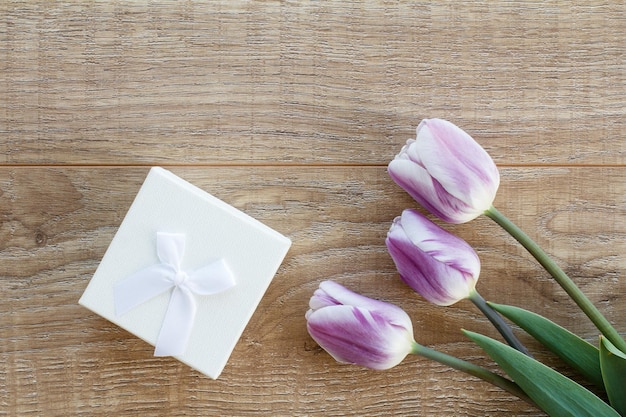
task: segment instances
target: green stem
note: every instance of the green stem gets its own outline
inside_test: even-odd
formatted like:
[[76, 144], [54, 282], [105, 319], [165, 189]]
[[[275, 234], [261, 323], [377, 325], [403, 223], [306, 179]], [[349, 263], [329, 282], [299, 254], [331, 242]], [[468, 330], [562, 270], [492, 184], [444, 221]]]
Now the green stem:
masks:
[[589, 318], [601, 333], [623, 352], [626, 352], [626, 342], [609, 322], [583, 293], [562, 269], [527, 235], [516, 225], [494, 207], [485, 211], [485, 215], [492, 219], [498, 224], [527, 249], [530, 254], [550, 273], [557, 282]]
[[477, 365], [427, 347], [413, 341], [413, 348], [411, 353], [430, 359], [455, 369], [479, 378], [504, 390], [535, 406], [536, 405], [524, 392], [519, 386], [510, 380], [503, 377]]
[[489, 320], [500, 333], [506, 342], [512, 347], [525, 354], [530, 357], [532, 356], [527, 349], [514, 334], [511, 328], [497, 312], [487, 304], [484, 298], [474, 289], [470, 294], [469, 298], [477, 307]]

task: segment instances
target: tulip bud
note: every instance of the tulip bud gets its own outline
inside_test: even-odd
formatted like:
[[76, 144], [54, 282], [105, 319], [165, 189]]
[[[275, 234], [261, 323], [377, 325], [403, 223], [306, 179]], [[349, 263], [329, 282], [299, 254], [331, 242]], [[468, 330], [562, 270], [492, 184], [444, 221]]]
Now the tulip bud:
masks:
[[355, 293], [332, 281], [326, 281], [321, 283], [310, 300], [310, 308], [306, 314], [308, 332], [314, 340], [338, 362], [359, 365], [372, 369], [382, 370], [392, 368], [401, 362], [412, 349], [414, 345], [412, 324], [408, 315], [400, 308], [392, 304], [371, 299]]
[[452, 123], [441, 119], [424, 119], [417, 128], [416, 140], [410, 139], [397, 156], [389, 163], [388, 171], [393, 180], [405, 190], [419, 203], [430, 212], [446, 222], [455, 223], [463, 223], [476, 218], [491, 207], [499, 185], [499, 171], [489, 155], [472, 137]]
[[394, 220], [387, 235], [386, 244], [389, 252], [403, 281], [426, 299], [434, 304], [444, 306], [451, 305], [462, 299], [468, 298], [474, 290], [480, 271], [480, 261], [472, 247], [463, 240], [443, 229], [415, 210], [404, 210], [402, 215]]

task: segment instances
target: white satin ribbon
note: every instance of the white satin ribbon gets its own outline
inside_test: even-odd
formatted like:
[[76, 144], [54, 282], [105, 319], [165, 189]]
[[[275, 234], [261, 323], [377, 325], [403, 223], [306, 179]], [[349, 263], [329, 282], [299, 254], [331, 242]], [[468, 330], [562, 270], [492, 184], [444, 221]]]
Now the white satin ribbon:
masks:
[[157, 232], [157, 254], [161, 263], [147, 267], [118, 282], [114, 287], [114, 292], [116, 315], [121, 315], [162, 293], [173, 289], [171, 295], [168, 306], [156, 344], [154, 356], [175, 356], [184, 353], [192, 330], [196, 311], [195, 295], [211, 295], [227, 290], [235, 285], [234, 276], [222, 258], [188, 274], [180, 268], [185, 246], [185, 234], [180, 234]]

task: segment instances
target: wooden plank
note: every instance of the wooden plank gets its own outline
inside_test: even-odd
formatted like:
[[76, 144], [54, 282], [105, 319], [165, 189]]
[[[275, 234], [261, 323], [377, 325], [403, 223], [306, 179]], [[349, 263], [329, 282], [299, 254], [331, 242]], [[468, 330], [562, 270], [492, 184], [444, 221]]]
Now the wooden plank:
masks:
[[330, 164], [348, 163], [387, 164], [423, 117], [449, 118], [474, 135], [493, 155], [499, 164], [624, 164], [626, 45], [623, 41], [626, 8], [622, 2], [581, 1], [425, 3], [403, 2], [178, 2], [167, 0], [148, 2], [50, 2], [40, 1], [3, 1], [0, 8], [0, 164], [173, 164], [289, 163]]
[[[0, 364], [0, 415], [132, 415], [277, 415], [376, 416], [391, 415], [538, 416], [542, 413], [502, 392], [461, 373], [420, 358], [410, 358], [389, 372], [376, 372], [336, 363], [307, 336], [304, 317], [309, 297], [320, 281], [331, 278], [364, 294], [398, 304], [413, 317], [417, 341], [492, 368], [492, 363], [457, 331], [462, 327], [494, 335], [490, 327], [467, 301], [446, 309], [429, 305], [400, 282], [383, 244], [391, 220], [404, 208], [414, 206], [413, 201], [388, 178], [383, 167], [175, 167], [174, 172], [289, 236], [295, 243], [236, 348], [221, 378], [211, 381], [172, 359], [151, 357], [153, 348], [76, 304], [146, 174], [147, 167], [0, 167]], [[505, 168], [496, 205], [539, 241], [573, 277], [607, 316], [624, 328], [626, 252], [626, 170], [618, 167]], [[493, 301], [528, 306], [594, 341], [597, 333], [544, 272], [488, 219], [482, 218], [465, 225], [449, 227], [476, 247], [484, 263], [478, 291]], [[537, 356], [564, 370], [551, 356], [541, 353]], [[522, 337], [534, 350], [538, 346]]]

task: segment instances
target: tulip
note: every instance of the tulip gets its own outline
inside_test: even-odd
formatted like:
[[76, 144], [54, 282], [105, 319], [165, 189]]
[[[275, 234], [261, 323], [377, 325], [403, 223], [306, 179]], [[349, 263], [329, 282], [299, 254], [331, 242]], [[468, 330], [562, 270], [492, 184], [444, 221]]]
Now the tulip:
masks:
[[394, 220], [387, 235], [386, 244], [389, 252], [403, 281], [426, 299], [436, 305], [447, 306], [469, 297], [474, 291], [480, 272], [480, 261], [476, 253], [468, 243], [438, 226], [415, 210], [408, 209], [403, 211], [402, 215]]
[[386, 244], [402, 280], [431, 303], [442, 306], [449, 306], [463, 299], [470, 299], [492, 323], [510, 345], [524, 353], [529, 354], [526, 348], [513, 333], [510, 327], [486, 302], [475, 288], [480, 272], [480, 261], [475, 251], [467, 242], [436, 225], [416, 210], [407, 209], [393, 221], [386, 239]]
[[392, 304], [371, 299], [355, 293], [332, 281], [323, 281], [310, 299], [310, 308], [306, 314], [308, 332], [318, 344], [339, 362], [360, 365], [371, 369], [384, 370], [396, 366], [409, 354], [415, 354], [438, 362], [482, 379], [519, 397], [532, 403], [528, 397], [514, 382], [479, 366], [414, 342], [411, 319], [403, 310]]
[[488, 153], [469, 135], [451, 122], [439, 119], [424, 119], [417, 128], [416, 139], [410, 139], [395, 158], [388, 164], [388, 171], [393, 180], [404, 189], [419, 203], [430, 212], [446, 222], [455, 223], [464, 223], [476, 218], [491, 207], [500, 181], [498, 169]]
[[414, 344], [412, 323], [408, 315], [400, 308], [392, 304], [371, 299], [355, 293], [332, 281], [326, 281], [321, 283], [311, 298], [306, 316], [308, 331], [312, 338], [338, 362], [359, 365], [372, 369], [381, 370], [392, 368], [400, 363], [412, 351]]

